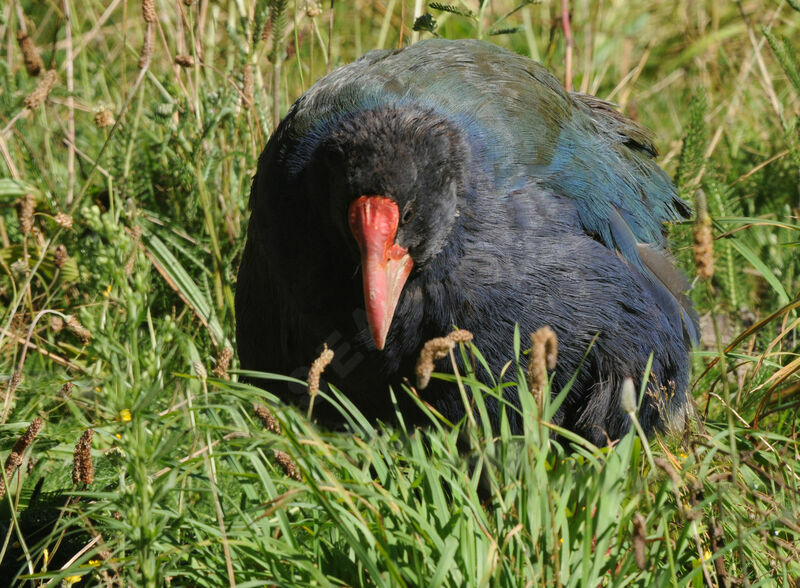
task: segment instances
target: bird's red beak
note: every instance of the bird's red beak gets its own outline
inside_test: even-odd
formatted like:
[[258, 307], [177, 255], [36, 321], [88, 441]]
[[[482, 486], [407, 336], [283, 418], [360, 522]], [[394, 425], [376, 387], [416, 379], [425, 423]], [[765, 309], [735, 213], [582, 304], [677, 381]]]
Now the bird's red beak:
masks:
[[359, 246], [361, 254], [364, 296], [367, 318], [371, 334], [376, 346], [380, 351], [384, 348], [386, 337], [403, 287], [413, 267], [413, 261], [405, 248], [394, 242], [399, 222], [399, 210], [397, 204], [389, 198], [381, 196], [361, 196], [352, 202], [349, 208], [349, 224], [353, 235]]

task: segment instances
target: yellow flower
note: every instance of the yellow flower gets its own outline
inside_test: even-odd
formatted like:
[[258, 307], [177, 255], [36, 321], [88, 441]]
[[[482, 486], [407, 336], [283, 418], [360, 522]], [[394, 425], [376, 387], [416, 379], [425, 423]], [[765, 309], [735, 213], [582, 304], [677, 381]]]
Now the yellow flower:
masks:
[[122, 439], [122, 435], [118, 433], [113, 435], [115, 436], [115, 437], [120, 440]]
[[90, 559], [88, 563], [89, 563], [90, 566], [94, 567], [98, 567], [102, 564], [102, 560], [98, 559]]
[[705, 561], [709, 561], [712, 557], [713, 554], [707, 549], [705, 549], [703, 555], [703, 560]]
[[112, 289], [112, 285], [110, 283], [107, 288], [103, 293], [103, 294], [105, 297], [109, 297]]
[[132, 417], [129, 409], [125, 408], [126, 409], [121, 410], [119, 414], [119, 419], [124, 422], [130, 422]]
[[65, 578], [64, 578], [63, 582], [68, 585], [71, 585], [81, 581], [82, 577], [83, 576], [77, 575], [72, 575], [74, 576], [69, 576]]

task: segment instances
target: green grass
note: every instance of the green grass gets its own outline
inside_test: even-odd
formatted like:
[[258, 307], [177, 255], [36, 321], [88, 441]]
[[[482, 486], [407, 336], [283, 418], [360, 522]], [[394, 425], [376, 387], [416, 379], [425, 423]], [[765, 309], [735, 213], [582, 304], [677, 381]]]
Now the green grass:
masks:
[[[789, 585], [800, 577], [800, 466], [797, 426], [800, 407], [800, 74], [800, 6], [796, 1], [571, 2], [574, 88], [609, 99], [657, 133], [662, 163], [690, 201], [702, 187], [713, 219], [715, 275], [711, 281], [696, 280], [692, 295], [704, 319], [704, 343], [694, 354], [693, 390], [700, 419], [685, 435], [644, 441], [632, 433], [610, 449], [593, 448], [577, 440], [569, 453], [550, 436], [546, 416], [525, 393], [526, 432], [521, 438], [465, 424], [451, 431], [434, 418], [425, 432], [367, 422], [339, 395], [351, 432], [325, 432], [293, 408], [275, 407], [281, 434], [265, 429], [251, 406], [274, 401], [269, 393], [237, 383], [235, 368], [212, 375], [224, 348], [234, 348], [233, 294], [247, 216], [246, 201], [256, 162], [277, 117], [328, 68], [348, 62], [369, 49], [395, 46], [427, 33], [411, 32], [416, 1], [336, 3], [310, 18], [304, 2], [156, 2], [153, 55], [144, 71], [138, 64], [146, 29], [139, 2], [67, 2], [4, 3], [0, 11], [0, 454], [3, 460], [36, 416], [45, 424], [9, 479], [0, 506], [0, 576], [22, 586], [81, 580], [90, 585], [405, 585]], [[483, 37], [546, 63], [563, 81], [566, 51], [558, 2], [527, 6], [503, 19], [514, 2], [453, 2], [461, 14], [427, 8], [444, 38]], [[27, 74], [16, 39], [22, 17], [29, 35], [59, 79], [46, 101], [30, 111], [23, 104], [40, 80]], [[72, 483], [74, 445], [86, 429], [93, 429], [91, 484]], [[681, 265], [694, 275], [691, 222], [672, 227], [673, 247]], [[477, 397], [498, 392], [459, 374]], [[97, 127], [95, 115], [108, 108], [117, 124]], [[287, 453], [296, 470], [288, 477], [274, 451]], [[20, 206], [27, 194], [35, 212], [31, 221]], [[194, 58], [190, 67], [174, 65], [177, 54]], [[92, 335], [64, 323], [69, 314]]]

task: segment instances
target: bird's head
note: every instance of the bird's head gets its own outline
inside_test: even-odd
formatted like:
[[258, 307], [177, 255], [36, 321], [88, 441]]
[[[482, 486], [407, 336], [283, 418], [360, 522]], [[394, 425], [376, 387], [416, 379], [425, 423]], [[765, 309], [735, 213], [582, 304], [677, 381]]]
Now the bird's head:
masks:
[[329, 196], [330, 215], [339, 219], [341, 237], [356, 247], [360, 256], [365, 308], [372, 338], [377, 348], [382, 350], [399, 300], [410, 274], [424, 270], [425, 266], [445, 248], [458, 215], [459, 194], [463, 194], [467, 180], [466, 172], [469, 161], [469, 148], [463, 133], [451, 122], [429, 111], [405, 107], [394, 107], [364, 111], [341, 122], [319, 147], [318, 154], [325, 170], [323, 176]]

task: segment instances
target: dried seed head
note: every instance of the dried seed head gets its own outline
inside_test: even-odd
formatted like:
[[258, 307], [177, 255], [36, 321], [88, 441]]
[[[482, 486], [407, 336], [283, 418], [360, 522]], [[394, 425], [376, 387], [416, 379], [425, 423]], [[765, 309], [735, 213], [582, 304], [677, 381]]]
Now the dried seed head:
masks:
[[34, 238], [37, 244], [40, 249], [45, 249], [46, 243], [43, 232], [42, 233], [41, 229], [34, 224], [31, 229], [31, 234]]
[[446, 337], [437, 337], [426, 342], [419, 356], [416, 368], [417, 388], [421, 390], [425, 389], [429, 383], [431, 375], [434, 369], [434, 362], [446, 356], [455, 345], [455, 343]]
[[285, 452], [278, 450], [273, 450], [273, 454], [276, 461], [281, 467], [286, 476], [297, 481], [301, 481], [302, 477], [299, 469], [290, 456]]
[[59, 333], [63, 329], [64, 325], [64, 321], [62, 317], [58, 315], [50, 315], [49, 323], [51, 328], [54, 333]]
[[99, 128], [103, 128], [111, 126], [115, 123], [115, 120], [112, 111], [109, 109], [103, 109], [96, 113], [94, 117], [94, 124]]
[[325, 369], [331, 362], [334, 356], [334, 352], [327, 347], [325, 343], [323, 350], [319, 357], [312, 363], [307, 379], [308, 391], [309, 396], [314, 397], [319, 392], [320, 378]]
[[73, 224], [73, 220], [71, 216], [62, 212], [60, 212], [55, 215], [54, 219], [57, 224], [62, 227], [66, 229], [71, 229]]
[[26, 194], [24, 198], [20, 199], [17, 204], [18, 208], [18, 219], [20, 224], [20, 228], [23, 234], [26, 235], [30, 233], [33, 227], [33, 223], [35, 208], [35, 197], [31, 194]]
[[531, 351], [528, 363], [528, 381], [529, 389], [536, 397], [540, 406], [542, 401], [542, 393], [548, 380], [547, 370], [552, 370], [556, 368], [558, 349], [556, 333], [548, 326], [544, 326], [531, 334]]
[[192, 363], [193, 370], [199, 379], [204, 381], [207, 379], [208, 375], [207, 371], [204, 365], [200, 362], [197, 361]]
[[193, 56], [189, 55], [179, 55], [175, 57], [175, 63], [180, 66], [186, 68], [190, 68], [195, 65], [195, 61]]
[[273, 25], [272, 18], [268, 18], [265, 24], [261, 34], [261, 40], [265, 43], [269, 41], [272, 35]]
[[[23, 460], [21, 455], [12, 451], [5, 460], [5, 480], [10, 480], [14, 473], [21, 464]], [[5, 495], [6, 489], [4, 479], [0, 479], [0, 499]]]
[[91, 485], [94, 479], [94, 471], [91, 453], [91, 447], [94, 431], [88, 428], [81, 437], [75, 447], [74, 453], [72, 479], [74, 485]]
[[14, 371], [11, 375], [9, 379], [5, 395], [9, 396], [14, 393], [22, 381], [22, 375], [19, 371]]
[[70, 398], [74, 388], [74, 383], [68, 381], [63, 384], [61, 388], [57, 394], [58, 397], [65, 400]]
[[446, 339], [447, 338], [453, 342], [454, 344], [458, 344], [470, 342], [474, 339], [473, 335], [470, 331], [463, 329], [459, 329], [453, 331], [447, 335]]
[[6, 478], [10, 477], [8, 474], [9, 470], [12, 473], [22, 464], [23, 460], [23, 456], [21, 452], [12, 451], [7, 457], [5, 462], [6, 474], [7, 472]]
[[91, 331], [80, 324], [80, 323], [74, 315], [68, 315], [66, 319], [66, 324], [67, 328], [79, 338], [84, 344], [88, 343], [91, 338]]
[[54, 262], [57, 268], [63, 268], [65, 264], [68, 259], [68, 254], [66, 246], [64, 244], [60, 244], [56, 246], [54, 254]]
[[53, 88], [57, 80], [57, 72], [54, 70], [49, 70], [44, 73], [37, 86], [24, 100], [24, 104], [28, 109], [33, 110], [37, 108], [47, 97]]
[[314, 18], [318, 16], [321, 12], [321, 8], [319, 4], [315, 1], [312, 0], [306, 3], [306, 15], [310, 18]]
[[142, 0], [142, 10], [144, 21], [149, 24], [155, 22], [157, 17], [154, 0]]
[[[26, 451], [40, 431], [43, 425], [42, 419], [38, 417], [31, 422], [24, 434], [17, 440], [5, 461], [4, 467], [5, 471], [5, 479], [9, 481], [18, 467], [22, 464], [24, 452]], [[0, 477], [0, 497], [4, 496], [6, 489], [3, 479]], [[11, 382], [8, 389], [11, 390]]]
[[229, 377], [227, 371], [229, 369], [233, 354], [233, 350], [228, 347], [224, 347], [218, 354], [215, 367], [212, 371], [213, 375], [221, 379], [228, 379]]
[[23, 278], [27, 275], [30, 268], [28, 261], [22, 258], [20, 258], [11, 264], [10, 268], [13, 274], [18, 277]]
[[252, 69], [252, 65], [248, 63], [243, 66], [243, 83], [242, 90], [244, 98], [246, 102], [245, 106], [250, 107], [254, 106], [254, 81]]
[[640, 570], [644, 570], [646, 567], [646, 559], [645, 555], [646, 547], [646, 529], [645, 520], [642, 514], [637, 512], [634, 516], [633, 520], [634, 526], [633, 542], [634, 546], [634, 554], [636, 563]]
[[17, 441], [12, 449], [12, 453], [15, 452], [21, 454], [27, 449], [43, 427], [43, 420], [37, 416], [28, 427], [26, 431]]
[[153, 51], [153, 25], [149, 22], [145, 28], [143, 44], [138, 63], [139, 69], [145, 69], [149, 64]]
[[41, 70], [44, 68], [44, 64], [35, 45], [26, 32], [19, 30], [17, 33], [17, 40], [22, 53], [27, 72], [32, 76], [38, 76]]
[[620, 397], [620, 404], [623, 411], [629, 415], [633, 416], [635, 414], [637, 406], [635, 389], [633, 381], [631, 378], [626, 378], [623, 382]]
[[698, 190], [695, 195], [696, 217], [694, 225], [694, 233], [693, 252], [698, 276], [702, 279], [710, 279], [714, 273], [714, 262], [712, 225], [712, 221], [708, 211], [706, 196], [702, 190]]
[[267, 430], [279, 435], [282, 433], [281, 427], [279, 422], [268, 408], [259, 404], [254, 404], [253, 409], [256, 416]]
[[435, 368], [434, 364], [436, 360], [446, 357], [451, 350], [459, 343], [465, 343], [470, 341], [474, 338], [471, 332], [462, 329], [451, 332], [449, 335], [432, 339], [426, 342], [421, 352], [416, 365], [417, 388], [421, 390], [425, 389], [429, 384], [431, 375]]

